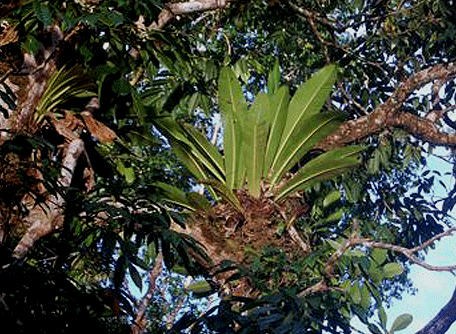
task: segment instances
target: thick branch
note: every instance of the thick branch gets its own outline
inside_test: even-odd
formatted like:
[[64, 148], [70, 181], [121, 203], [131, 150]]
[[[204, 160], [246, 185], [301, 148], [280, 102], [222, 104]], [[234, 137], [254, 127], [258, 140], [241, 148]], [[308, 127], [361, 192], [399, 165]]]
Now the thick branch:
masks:
[[137, 313], [135, 321], [132, 326], [132, 334], [141, 334], [145, 332], [147, 328], [146, 327], [146, 322], [144, 317], [148, 306], [149, 306], [156, 288], [156, 284], [155, 283], [158, 276], [160, 275], [162, 268], [163, 257], [161, 252], [159, 252], [155, 260], [155, 264], [153, 268], [149, 273], [149, 286], [148, 290], [146, 294], [142, 299]]
[[[40, 50], [41, 56], [46, 60], [41, 64], [37, 64], [35, 57], [27, 53], [24, 56], [24, 65], [30, 73], [28, 76], [29, 82], [26, 88], [26, 94], [23, 101], [20, 101], [20, 105], [16, 109], [11, 117], [1, 122], [0, 127], [10, 133], [26, 132], [27, 133], [34, 133], [36, 129], [36, 124], [34, 124], [34, 119], [35, 107], [45, 91], [49, 79], [54, 73], [56, 69], [56, 51], [60, 43], [64, 38], [63, 34], [58, 26], [52, 26], [49, 33], [52, 43], [48, 48]], [[11, 136], [9, 135], [3, 135], [0, 139], [0, 145]]]
[[439, 312], [428, 324], [415, 334], [444, 334], [456, 320], [456, 290], [455, 290], [450, 300]]
[[[24, 257], [27, 252], [32, 248], [36, 241], [62, 226], [63, 222], [63, 212], [64, 200], [58, 191], [56, 195], [49, 196], [45, 202], [41, 205], [34, 205], [26, 219], [31, 225], [14, 249], [13, 253], [13, 257], [20, 259]], [[84, 151], [84, 142], [80, 139], [76, 139], [69, 144], [67, 152], [63, 160], [62, 165], [61, 177], [59, 179], [59, 185], [64, 189], [69, 187], [71, 183], [78, 159]]]
[[403, 127], [411, 134], [433, 144], [449, 146], [456, 146], [456, 135], [444, 133], [440, 132], [437, 126], [429, 120], [406, 112], [401, 112], [402, 107], [412, 93], [426, 84], [437, 79], [441, 82], [445, 82], [456, 77], [456, 63], [449, 63], [447, 64], [440, 64], [418, 72], [402, 83], [399, 86], [390, 98], [384, 103], [380, 105], [370, 114], [356, 119], [344, 122], [335, 132], [318, 145], [318, 149], [329, 150], [336, 147], [340, 147], [364, 138], [379, 132], [388, 127], [397, 126]]
[[162, 29], [166, 24], [179, 15], [192, 14], [190, 13], [200, 12], [219, 9], [223, 9], [227, 7], [231, 0], [197, 0], [193, 1], [185, 2], [169, 3], [164, 6], [156, 21], [152, 23], [149, 27], [149, 29]]

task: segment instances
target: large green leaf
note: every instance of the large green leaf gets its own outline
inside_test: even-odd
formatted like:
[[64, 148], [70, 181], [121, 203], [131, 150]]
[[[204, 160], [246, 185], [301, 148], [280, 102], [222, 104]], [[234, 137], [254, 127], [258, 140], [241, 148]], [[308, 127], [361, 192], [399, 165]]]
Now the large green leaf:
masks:
[[287, 120], [286, 131], [291, 132], [294, 126], [298, 123], [301, 118], [306, 118], [319, 112], [329, 96], [336, 79], [336, 65], [329, 65], [316, 72], [309, 80], [299, 87], [290, 102], [289, 111], [289, 115]]
[[50, 112], [58, 106], [74, 98], [85, 98], [94, 97], [97, 95], [89, 90], [95, 87], [92, 83], [88, 81], [82, 69], [78, 66], [75, 66], [69, 69], [63, 67], [54, 73], [50, 78], [44, 92], [36, 106], [34, 116], [37, 123], [41, 122], [47, 112]]
[[205, 209], [209, 208], [210, 204], [208, 200], [202, 195], [194, 192], [189, 193], [182, 190], [169, 184], [162, 182], [157, 182], [153, 185], [159, 188], [163, 197], [163, 202], [170, 203], [177, 205], [190, 211], [195, 211], [199, 209]]
[[313, 185], [315, 182], [330, 178], [340, 174], [348, 169], [358, 165], [360, 161], [359, 154], [365, 148], [358, 146], [351, 146], [337, 149], [324, 153], [313, 159], [301, 168], [278, 192], [276, 199], [279, 200], [286, 196], [299, 190], [305, 189]]
[[224, 148], [226, 172], [226, 183], [229, 189], [237, 189], [242, 187], [244, 182], [244, 172], [243, 159], [241, 155], [242, 143], [241, 132], [242, 128], [241, 123], [247, 111], [247, 105], [240, 85], [233, 71], [227, 67], [221, 70], [219, 81], [219, 103], [221, 112], [225, 122], [224, 137]]
[[183, 143], [173, 139], [170, 139], [171, 144], [173, 151], [180, 160], [190, 172], [198, 180], [203, 180], [209, 178], [209, 176], [206, 170], [199, 159], [196, 158], [191, 152], [191, 148]]
[[279, 63], [280, 62], [276, 61], [273, 68], [268, 77], [268, 93], [271, 95], [275, 93], [279, 87], [280, 83], [280, 68]]
[[239, 200], [235, 194], [232, 189], [230, 189], [223, 183], [213, 180], [208, 179], [203, 181], [203, 183], [208, 185], [212, 187], [217, 194], [221, 196], [224, 200], [232, 204], [233, 207], [239, 212], [243, 214], [244, 214], [244, 210]]
[[404, 269], [402, 265], [400, 263], [394, 262], [396, 263], [388, 263], [383, 266], [383, 276], [386, 278], [393, 278], [403, 273]]
[[267, 177], [270, 172], [271, 166], [281, 140], [283, 130], [286, 123], [288, 107], [290, 96], [288, 86], [281, 86], [275, 94], [270, 94], [270, 111], [269, 118], [270, 128], [266, 144], [266, 152], [264, 164], [263, 175]]
[[292, 137], [299, 133], [301, 125], [305, 124], [304, 120], [318, 113], [321, 109], [323, 105], [328, 98], [335, 80], [336, 68], [333, 64], [325, 67], [316, 73], [305, 83], [299, 87], [289, 104], [287, 120], [282, 136], [281, 141], [274, 160], [271, 166], [276, 166], [279, 164], [275, 161], [280, 157], [284, 157], [282, 152], [294, 146], [295, 144]]
[[253, 197], [260, 197], [261, 181], [263, 174], [263, 167], [265, 154], [266, 142], [269, 124], [268, 123], [269, 101], [268, 95], [264, 93], [260, 93], [246, 115], [246, 119], [243, 130], [243, 136], [245, 143], [243, 153], [245, 161], [247, 184], [249, 192]]
[[279, 183], [285, 173], [297, 163], [314, 146], [335, 130], [340, 124], [341, 115], [333, 113], [321, 113], [319, 114], [315, 114], [307, 118], [301, 119], [299, 124], [294, 128], [294, 132], [289, 135], [290, 144], [283, 147], [282, 151], [276, 155], [272, 166], [273, 176], [271, 179], [271, 184]]
[[182, 126], [170, 117], [163, 117], [153, 121], [162, 131], [166, 133], [171, 142], [173, 149], [192, 174], [199, 180], [207, 179], [209, 174], [205, 170], [211, 173], [214, 177], [222, 182], [226, 181], [225, 180], [223, 161], [222, 157], [215, 147], [197, 130], [190, 125], [186, 126]]
[[196, 149], [204, 159], [203, 163], [209, 170], [219, 181], [224, 182], [225, 180], [225, 168], [223, 158], [216, 147], [210, 143], [208, 139], [199, 131], [192, 126], [188, 124], [184, 124], [183, 127], [187, 133], [191, 138]]

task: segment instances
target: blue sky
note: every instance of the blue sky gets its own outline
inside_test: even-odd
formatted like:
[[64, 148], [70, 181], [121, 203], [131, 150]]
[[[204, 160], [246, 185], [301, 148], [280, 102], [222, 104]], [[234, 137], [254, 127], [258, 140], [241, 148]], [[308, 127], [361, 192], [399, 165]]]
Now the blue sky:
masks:
[[[412, 265], [411, 270], [411, 277], [413, 281], [414, 287], [418, 290], [416, 294], [404, 294], [401, 300], [395, 300], [390, 308], [386, 310], [388, 318], [388, 329], [391, 326], [395, 318], [400, 315], [406, 313], [412, 314], [414, 319], [411, 325], [398, 333], [403, 334], [413, 334], [421, 329], [433, 318], [437, 315], [440, 310], [450, 299], [456, 287], [456, 276], [448, 272], [437, 272], [427, 270], [417, 265]], [[425, 261], [430, 264], [437, 265], [456, 265], [456, 235], [444, 238], [438, 242], [435, 249], [429, 251], [426, 257]], [[452, 176], [443, 176], [445, 172], [451, 172], [453, 166], [434, 156], [430, 156], [427, 160], [428, 165], [427, 168], [433, 170], [437, 170], [442, 174], [442, 178], [449, 189], [453, 188], [454, 180]], [[448, 191], [436, 183], [434, 191], [437, 198], [441, 198], [446, 196]], [[448, 151], [441, 149], [437, 149], [434, 153], [443, 156], [448, 156]], [[454, 324], [445, 334], [456, 334], [456, 324]], [[356, 328], [368, 333], [370, 332], [362, 326], [354, 324]], [[456, 224], [456, 210], [453, 210], [452, 215], [454, 219], [453, 224]]]
[[[440, 310], [450, 299], [456, 287], [456, 276], [448, 272], [435, 272], [427, 270], [417, 265], [412, 265], [411, 275], [414, 285], [419, 291], [414, 295], [404, 295], [402, 300], [394, 302], [393, 307], [387, 310], [389, 325], [399, 315], [403, 313], [409, 313], [413, 315], [414, 320], [408, 328], [399, 333], [404, 334], [415, 333], [427, 324], [431, 319], [437, 315]], [[434, 250], [430, 250], [426, 257], [426, 262], [435, 265], [452, 265], [456, 264], [456, 234], [445, 238], [438, 242]], [[432, 156], [427, 159], [429, 169], [434, 169], [439, 171], [443, 174], [452, 171], [453, 166], [435, 157]], [[440, 186], [435, 186], [436, 197], [445, 197], [447, 191]], [[446, 177], [445, 182], [450, 190], [452, 189], [454, 181], [452, 177]], [[434, 153], [443, 156], [448, 155], [448, 152], [442, 149], [437, 149]], [[456, 334], [456, 323], [447, 332], [446, 334]], [[452, 216], [456, 219], [456, 210], [453, 210]]]
[[[411, 325], [406, 329], [400, 332], [402, 334], [411, 334], [415, 333], [427, 324], [431, 319], [437, 315], [440, 310], [450, 299], [456, 287], [456, 277], [447, 272], [433, 272], [413, 264], [411, 273], [414, 285], [418, 290], [417, 294], [413, 295], [404, 295], [402, 300], [394, 301], [393, 307], [387, 310], [388, 320], [389, 327], [396, 317], [404, 313], [409, 313], [413, 315], [414, 319]], [[433, 264], [446, 265], [456, 264], [456, 236], [451, 236], [441, 240], [438, 244], [435, 250], [431, 250], [426, 258], [426, 262]], [[445, 334], [456, 334], [456, 325], [453, 325]]]

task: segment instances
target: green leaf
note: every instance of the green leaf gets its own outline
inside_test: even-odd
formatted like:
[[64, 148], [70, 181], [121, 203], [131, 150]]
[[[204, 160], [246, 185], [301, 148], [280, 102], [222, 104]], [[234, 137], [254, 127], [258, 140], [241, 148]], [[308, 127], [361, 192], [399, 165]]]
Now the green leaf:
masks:
[[386, 331], [387, 317], [386, 311], [385, 310], [383, 306], [380, 306], [379, 309], [378, 308], [380, 322], [382, 329]]
[[326, 207], [330, 206], [332, 204], [340, 199], [341, 195], [340, 191], [338, 190], [333, 190], [324, 198], [323, 202], [323, 206]]
[[199, 131], [192, 126], [188, 124], [183, 124], [183, 127], [192, 141], [196, 150], [199, 154], [198, 155], [206, 167], [219, 181], [224, 182], [225, 180], [225, 168], [223, 158], [216, 147], [210, 143], [208, 139]]
[[171, 269], [171, 271], [182, 275], [189, 275], [189, 273], [187, 269], [183, 266], [178, 265], [174, 265]]
[[230, 189], [223, 183], [213, 180], [208, 179], [201, 182], [204, 184], [207, 184], [211, 186], [217, 194], [218, 194], [226, 201], [232, 204], [234, 208], [236, 208], [240, 213], [244, 215], [244, 210], [239, 200], [235, 194], [232, 189]]
[[340, 221], [340, 220], [345, 212], [345, 208], [341, 208], [336, 211], [332, 213], [320, 221], [320, 223], [335, 222]]
[[397, 263], [387, 263], [387, 264], [383, 266], [383, 274], [385, 278], [393, 278], [398, 275], [402, 274], [403, 270], [403, 268], [401, 264]]
[[354, 0], [353, 5], [354, 8], [360, 10], [364, 7], [364, 0]]
[[368, 309], [371, 303], [371, 296], [369, 292], [369, 290], [366, 284], [363, 284], [363, 285], [360, 290], [361, 290], [361, 299], [360, 304], [362, 308]]
[[210, 285], [207, 281], [203, 280], [204, 281], [195, 282], [188, 285], [186, 289], [190, 291], [198, 294], [202, 294], [207, 293], [212, 291], [212, 287]]
[[[174, 152], [176, 155], [195, 178], [200, 181], [209, 179], [211, 171], [215, 177], [222, 182], [226, 182], [221, 170], [222, 166], [221, 156], [216, 152], [216, 148], [212, 146], [202, 134], [197, 133], [196, 128], [194, 131], [188, 127], [186, 129], [180, 125], [170, 117], [163, 117], [154, 120], [154, 124], [167, 135], [169, 139]], [[211, 189], [209, 189], [212, 195], [215, 195]]]
[[238, 78], [239, 78], [246, 83], [250, 77], [250, 72], [248, 66], [248, 62], [246, 58], [242, 58], [238, 60], [234, 66], [234, 73], [237, 79]]
[[46, 26], [50, 26], [52, 23], [52, 17], [50, 9], [48, 4], [41, 2], [43, 1], [36, 0], [33, 2], [33, 6], [35, 14], [38, 20], [44, 24]]
[[131, 167], [127, 167], [129, 168], [126, 168], [124, 173], [125, 179], [128, 184], [132, 184], [135, 180], [136, 179], [134, 171], [135, 170]]
[[112, 84], [112, 89], [114, 93], [116, 93], [120, 95], [125, 95], [129, 94], [132, 90], [132, 88], [129, 82], [126, 80], [122, 78], [117, 80]]
[[158, 182], [153, 185], [159, 188], [164, 202], [171, 203], [182, 207], [188, 210], [193, 211], [197, 210], [199, 208], [192, 205], [188, 200], [187, 193], [178, 188], [166, 183], [162, 182]]
[[225, 119], [224, 142], [224, 146], [226, 173], [226, 183], [229, 189], [238, 189], [243, 187], [244, 179], [244, 173], [243, 158], [241, 155], [242, 142], [241, 133], [242, 128], [241, 123], [247, 111], [247, 105], [240, 85], [233, 71], [228, 68], [223, 68], [220, 73], [219, 82], [219, 104], [222, 115]]
[[244, 150], [244, 154], [247, 184], [249, 192], [251, 195], [257, 198], [260, 196], [261, 188], [261, 181], [262, 177], [265, 153], [268, 128], [268, 124], [267, 120], [269, 104], [269, 99], [268, 95], [264, 93], [260, 93], [257, 97], [254, 103], [247, 113], [246, 119], [243, 130], [243, 137], [245, 141]]
[[373, 260], [379, 265], [381, 265], [386, 261], [387, 255], [388, 250], [384, 249], [377, 248], [373, 249], [370, 255]]
[[290, 100], [290, 95], [288, 86], [281, 86], [275, 94], [270, 95], [270, 110], [269, 119], [270, 127], [268, 137], [266, 144], [266, 152], [264, 164], [263, 175], [268, 176], [271, 170], [272, 163], [280, 143], [284, 127], [286, 123], [289, 100]]
[[90, 82], [88, 81], [82, 69], [77, 65], [69, 69], [63, 67], [54, 73], [50, 78], [47, 86], [36, 106], [34, 118], [38, 123], [42, 120], [46, 113], [51, 111], [60, 105], [72, 99], [80, 97], [82, 95], [86, 97], [96, 96], [96, 94], [90, 91], [95, 86]]
[[118, 160], [116, 164], [117, 165], [117, 169], [120, 174], [125, 177], [125, 179], [128, 184], [132, 184], [133, 183], [135, 179], [135, 175], [134, 170], [132, 167], [126, 167], [122, 161], [123, 160]]
[[268, 93], [271, 95], [275, 94], [280, 84], [280, 66], [278, 61], [276, 61], [272, 70], [269, 74], [268, 79]]
[[391, 328], [389, 332], [392, 334], [397, 331], [403, 330], [404, 329], [410, 325], [413, 320], [413, 316], [410, 314], [402, 314], [395, 319]]
[[351, 146], [337, 149], [327, 152], [313, 159], [301, 168], [279, 191], [275, 200], [280, 200], [286, 196], [299, 190], [305, 189], [315, 184], [315, 182], [331, 178], [342, 173], [348, 169], [354, 167], [360, 163], [359, 153], [364, 150], [364, 147], [358, 146]]
[[191, 152], [188, 146], [173, 139], [170, 140], [173, 151], [189, 171], [190, 173], [194, 175], [197, 180], [201, 181], [209, 178], [209, 176], [203, 165], [201, 163]]
[[134, 283], [138, 288], [140, 290], [142, 290], [142, 279], [138, 271], [133, 264], [129, 264], [129, 272], [132, 279]]
[[290, 168], [297, 164], [304, 155], [318, 143], [338, 128], [340, 124], [341, 116], [340, 114], [332, 113], [323, 113], [313, 115], [307, 118], [302, 118], [300, 121], [301, 124], [297, 124], [294, 128], [294, 132], [288, 136], [289, 144], [282, 146], [282, 150], [277, 152], [271, 167], [273, 174], [271, 181], [272, 184], [277, 184], [282, 179], [284, 174], [288, 172]]
[[351, 298], [355, 304], [360, 304], [362, 296], [361, 295], [361, 291], [360, 286], [358, 281], [357, 281], [351, 286], [350, 290], [350, 294]]
[[[316, 73], [305, 83], [299, 87], [289, 104], [287, 121], [283, 133], [280, 146], [276, 155], [276, 158], [284, 156], [282, 152], [294, 146], [292, 136], [297, 136], [306, 122], [304, 120], [318, 113], [329, 96], [336, 77], [336, 65], [331, 65], [325, 67]], [[277, 165], [277, 163], [273, 162], [273, 166]]]
[[373, 334], [383, 334], [381, 330], [374, 324], [369, 324], [368, 327], [369, 331]]

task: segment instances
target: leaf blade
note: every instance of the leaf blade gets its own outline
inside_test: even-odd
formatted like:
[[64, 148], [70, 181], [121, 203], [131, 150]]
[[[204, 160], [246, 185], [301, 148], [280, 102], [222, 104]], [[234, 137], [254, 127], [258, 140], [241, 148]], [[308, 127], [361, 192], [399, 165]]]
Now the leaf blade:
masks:
[[276, 93], [270, 96], [270, 104], [269, 121], [270, 125], [269, 132], [266, 144], [266, 152], [263, 171], [263, 175], [267, 176], [270, 172], [274, 158], [280, 143], [284, 127], [286, 123], [289, 100], [290, 100], [290, 95], [288, 86], [283, 86], [278, 89]]
[[243, 186], [243, 181], [244, 171], [241, 160], [242, 138], [241, 139], [242, 120], [247, 110], [247, 105], [240, 85], [232, 69], [226, 68], [221, 69], [219, 80], [219, 104], [221, 112], [225, 119], [224, 148], [226, 172], [226, 184], [231, 189], [236, 189]]
[[277, 164], [276, 160], [283, 155], [282, 152], [291, 146], [293, 146], [292, 136], [298, 132], [298, 126], [302, 126], [304, 120], [318, 113], [329, 96], [335, 81], [336, 67], [335, 65], [330, 65], [325, 67], [313, 75], [307, 82], [300, 86], [289, 103], [288, 112], [285, 128], [284, 128], [279, 148], [272, 164], [273, 167]]
[[299, 160], [317, 144], [336, 129], [340, 124], [341, 115], [334, 113], [323, 113], [313, 115], [305, 119], [301, 119], [300, 124], [296, 125], [294, 132], [289, 137], [290, 145], [285, 146], [281, 152], [275, 157], [275, 161], [271, 167], [273, 174], [271, 181], [272, 184], [276, 184], [290, 168], [291, 168], [300, 161]]
[[352, 146], [348, 147], [345, 147], [324, 153], [321, 155], [313, 159], [308, 163], [297, 173], [291, 178], [289, 182], [279, 189], [276, 199], [279, 200], [291, 193], [300, 190], [308, 188], [316, 182], [327, 179], [340, 174], [350, 168], [352, 168], [360, 163], [359, 154], [365, 148], [360, 146]]
[[402, 330], [409, 326], [413, 320], [413, 316], [411, 314], [407, 314], [407, 313], [399, 316], [395, 319], [391, 328], [389, 332], [392, 333]]
[[264, 93], [260, 93], [257, 97], [254, 103], [248, 112], [246, 117], [246, 121], [243, 129], [244, 133], [243, 137], [245, 140], [244, 150], [245, 154], [244, 155], [246, 171], [246, 179], [248, 188], [251, 195], [257, 198], [260, 196], [261, 188], [261, 181], [263, 174], [263, 170], [266, 142], [268, 127], [267, 115], [269, 107], [269, 99], [268, 95]]

